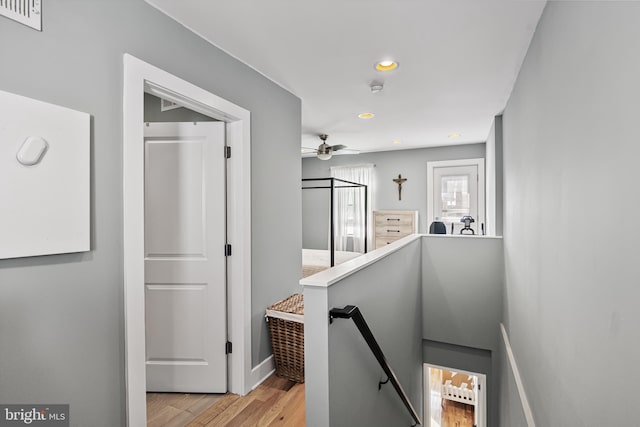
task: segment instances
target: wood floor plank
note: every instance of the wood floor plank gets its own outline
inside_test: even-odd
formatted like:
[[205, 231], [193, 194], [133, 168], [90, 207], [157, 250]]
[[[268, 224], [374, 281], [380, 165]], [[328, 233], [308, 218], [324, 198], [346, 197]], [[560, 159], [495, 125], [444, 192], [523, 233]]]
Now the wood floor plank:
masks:
[[273, 381], [269, 386], [270, 387], [278, 389], [286, 392], [288, 391], [298, 383], [294, 382], [285, 378], [279, 377], [275, 375], [272, 375]]
[[474, 406], [448, 400], [444, 400], [443, 404], [442, 421], [442, 427], [472, 427], [474, 420]]
[[194, 403], [201, 399], [201, 396], [196, 394], [184, 394], [172, 393], [168, 395], [166, 399], [165, 399], [169, 404], [177, 409], [184, 410], [190, 406]]
[[234, 402], [241, 398], [240, 396], [233, 394], [227, 394], [217, 401], [214, 405], [210, 407], [197, 417], [190, 423], [185, 427], [203, 427], [207, 425], [214, 425], [209, 423], [213, 422], [212, 421], [231, 407]]
[[268, 424], [268, 427], [297, 427], [305, 425], [305, 400], [304, 387], [301, 387], [294, 389], [289, 393], [287, 401], [283, 402], [282, 409], [274, 420]]
[[252, 391], [245, 397], [255, 400], [265, 401], [269, 399], [273, 396], [277, 396], [279, 397], [284, 396], [287, 392], [277, 387], [264, 386], [264, 387], [260, 386]]
[[185, 411], [181, 411], [181, 412], [161, 426], [164, 427], [183, 427], [187, 424], [194, 419], [194, 415], [190, 413]]
[[[182, 427], [195, 418], [195, 416], [202, 412], [214, 403], [210, 395], [202, 394], [168, 393], [147, 393], [147, 412], [148, 426], [154, 426], [172, 427], [170, 426]], [[214, 394], [213, 398], [217, 397]]]
[[194, 402], [187, 408], [185, 408], [186, 411], [192, 414], [196, 417], [208, 409], [225, 396], [224, 394], [220, 394], [210, 395], [204, 394], [200, 396], [200, 399]]
[[234, 394], [218, 395], [206, 395], [192, 394], [182, 395], [176, 394], [172, 396], [168, 393], [148, 394], [147, 399], [148, 427], [303, 427], [305, 423], [305, 401], [304, 384], [300, 384], [272, 375], [254, 390], [243, 397]]
[[170, 421], [174, 418], [184, 412], [171, 406], [168, 406], [163, 408], [152, 416], [147, 422], [147, 427], [162, 427], [166, 425]]
[[147, 404], [146, 409], [147, 415], [147, 419], [150, 420], [156, 417], [159, 412], [164, 408], [171, 405], [161, 399], [161, 397], [156, 394], [147, 394]]
[[251, 419], [259, 413], [264, 413], [267, 409], [265, 406], [265, 402], [257, 400], [253, 400], [241, 411], [234, 416], [229, 421], [224, 427], [236, 427], [255, 426], [255, 419], [252, 423]]
[[274, 404], [270, 406], [268, 410], [260, 419], [257, 425], [263, 427], [268, 426], [277, 421], [278, 419], [283, 418], [283, 413], [288, 405], [296, 405], [296, 399], [298, 394], [302, 394], [303, 401], [302, 408], [297, 409], [304, 411], [304, 384], [298, 384], [290, 390], [287, 394], [283, 396]]
[[277, 404], [277, 402], [281, 400], [282, 396], [272, 395], [271, 397], [264, 401], [255, 400], [245, 409], [241, 415], [242, 417], [237, 427], [252, 427], [262, 426], [266, 425], [259, 422], [273, 406]]
[[226, 410], [222, 412], [210, 422], [204, 426], [209, 427], [215, 426], [218, 427], [225, 427], [230, 426], [236, 416], [242, 412], [253, 400], [250, 393], [248, 395], [242, 398], [236, 399]]

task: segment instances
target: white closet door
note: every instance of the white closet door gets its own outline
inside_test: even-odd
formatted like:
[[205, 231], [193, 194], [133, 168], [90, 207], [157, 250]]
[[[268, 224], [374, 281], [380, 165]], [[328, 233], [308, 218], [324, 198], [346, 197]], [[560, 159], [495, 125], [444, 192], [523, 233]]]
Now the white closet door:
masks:
[[227, 391], [226, 336], [225, 212], [225, 160], [223, 154], [225, 131], [223, 122], [201, 122], [199, 123], [152, 123], [145, 127], [145, 288], [147, 391], [212, 393]]

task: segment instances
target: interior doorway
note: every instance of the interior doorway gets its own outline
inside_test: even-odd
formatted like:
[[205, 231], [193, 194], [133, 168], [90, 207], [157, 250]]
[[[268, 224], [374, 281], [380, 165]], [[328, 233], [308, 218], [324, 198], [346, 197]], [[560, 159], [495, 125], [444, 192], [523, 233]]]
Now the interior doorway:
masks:
[[469, 372], [440, 366], [424, 364], [424, 403], [425, 427], [486, 427], [486, 376], [482, 374]]
[[[125, 332], [126, 390], [127, 406], [127, 426], [146, 426], [147, 345], [146, 336], [147, 309], [145, 302], [145, 229], [148, 224], [145, 220], [145, 171], [144, 112], [145, 93], [188, 108], [223, 123], [227, 145], [231, 147], [231, 157], [226, 160], [227, 171], [226, 241], [233, 245], [233, 256], [225, 256], [225, 274], [229, 284], [223, 323], [228, 323], [228, 341], [233, 344], [224, 347], [232, 351], [228, 356], [227, 390], [242, 395], [248, 393], [252, 387], [251, 364], [251, 245], [250, 172], [250, 112], [203, 89], [129, 55], [124, 54], [123, 125], [123, 217]], [[192, 157], [194, 145], [181, 153]], [[228, 151], [225, 147], [218, 155], [226, 157]], [[226, 243], [217, 253], [227, 253]], [[180, 246], [186, 242], [174, 241], [169, 243]], [[189, 249], [193, 249], [193, 240]]]

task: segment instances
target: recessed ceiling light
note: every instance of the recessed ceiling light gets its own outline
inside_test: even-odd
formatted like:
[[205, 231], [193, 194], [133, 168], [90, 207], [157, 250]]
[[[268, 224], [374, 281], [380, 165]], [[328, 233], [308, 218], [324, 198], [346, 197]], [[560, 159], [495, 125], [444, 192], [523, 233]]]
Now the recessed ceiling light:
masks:
[[462, 135], [457, 133], [451, 133], [453, 134], [449, 134], [448, 137], [449, 139], [453, 139], [458, 138]]
[[375, 69], [382, 72], [391, 71], [397, 69], [399, 65], [399, 63], [395, 61], [391, 60], [382, 60], [384, 61], [377, 62], [375, 65]]
[[370, 119], [374, 117], [375, 115], [372, 113], [368, 113], [362, 113], [358, 114], [358, 117], [362, 119]]
[[392, 143], [397, 145], [401, 143], [401, 141], [399, 140], [393, 140]]

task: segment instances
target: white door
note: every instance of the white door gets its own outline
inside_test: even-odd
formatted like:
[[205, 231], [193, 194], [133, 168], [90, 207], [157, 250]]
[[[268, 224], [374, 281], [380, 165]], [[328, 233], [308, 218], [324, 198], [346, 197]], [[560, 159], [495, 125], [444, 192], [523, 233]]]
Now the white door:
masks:
[[469, 160], [428, 162], [428, 226], [434, 221], [445, 222], [447, 234], [451, 234], [452, 226], [454, 234], [459, 234], [464, 225], [460, 220], [465, 216], [472, 216], [475, 222], [470, 225], [476, 235], [481, 234], [485, 219], [484, 204], [484, 159], [467, 159]]
[[147, 391], [215, 393], [227, 391], [226, 337], [225, 182], [225, 124], [221, 122], [201, 122], [196, 123], [151, 123], [145, 126], [145, 279], [146, 365]]

